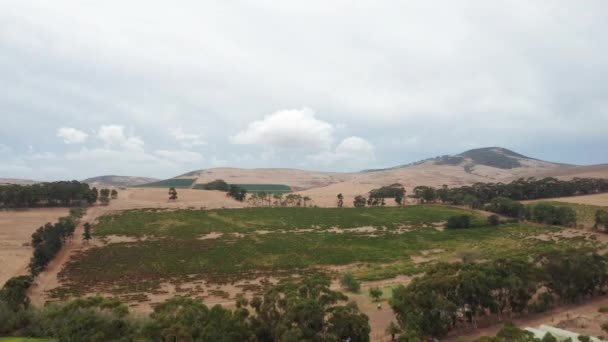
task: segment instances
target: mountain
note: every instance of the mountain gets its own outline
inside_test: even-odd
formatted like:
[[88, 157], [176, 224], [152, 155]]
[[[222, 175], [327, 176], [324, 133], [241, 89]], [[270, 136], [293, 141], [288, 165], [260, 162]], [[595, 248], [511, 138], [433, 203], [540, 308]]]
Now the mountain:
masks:
[[11, 184], [25, 185], [29, 185], [37, 183], [39, 183], [40, 182], [28, 179], [5, 178], [4, 178], [0, 178], [0, 185]]
[[95, 186], [124, 187], [141, 185], [147, 183], [158, 181], [160, 179], [145, 177], [122, 176], [114, 175], [105, 175], [89, 178], [82, 181], [85, 183], [87, 183], [91, 186]]

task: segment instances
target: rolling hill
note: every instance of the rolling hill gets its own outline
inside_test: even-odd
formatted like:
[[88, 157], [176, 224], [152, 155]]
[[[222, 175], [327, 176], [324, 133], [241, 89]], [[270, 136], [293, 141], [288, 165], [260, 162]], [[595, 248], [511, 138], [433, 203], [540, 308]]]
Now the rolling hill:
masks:
[[147, 183], [158, 181], [156, 178], [144, 177], [122, 176], [114, 175], [104, 175], [90, 178], [83, 180], [84, 183], [88, 183], [90, 186], [94, 186], [99, 187], [99, 186], [120, 187], [136, 186], [141, 185]]

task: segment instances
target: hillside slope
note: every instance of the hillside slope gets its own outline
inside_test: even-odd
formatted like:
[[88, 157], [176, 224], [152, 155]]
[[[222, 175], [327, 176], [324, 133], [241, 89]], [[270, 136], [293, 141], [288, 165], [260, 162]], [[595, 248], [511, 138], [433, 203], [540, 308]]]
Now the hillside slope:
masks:
[[95, 186], [124, 187], [141, 185], [147, 183], [158, 181], [156, 178], [144, 177], [122, 176], [114, 175], [105, 175], [89, 178], [82, 181], [85, 183], [87, 183], [91, 186]]

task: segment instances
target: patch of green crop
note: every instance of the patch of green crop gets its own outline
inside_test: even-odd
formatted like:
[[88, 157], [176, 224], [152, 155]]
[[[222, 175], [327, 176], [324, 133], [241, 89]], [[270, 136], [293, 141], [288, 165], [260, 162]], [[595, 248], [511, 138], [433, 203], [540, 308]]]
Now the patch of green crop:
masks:
[[434, 205], [418, 205], [403, 207], [353, 208], [252, 208], [234, 209], [155, 211], [149, 210], [133, 210], [101, 217], [98, 224], [94, 228], [94, 234], [98, 236], [113, 235], [120, 235], [141, 237], [146, 235], [182, 238], [193, 237], [212, 232], [238, 232], [243, 233], [264, 230], [272, 231], [281, 230], [286, 231], [300, 229], [329, 229], [333, 227], [350, 228], [369, 226], [374, 227], [385, 227], [390, 230], [402, 227], [414, 227], [428, 226], [447, 220], [450, 216], [468, 213], [473, 216], [473, 225], [485, 225], [485, 219], [471, 211], [453, 207]]
[[170, 179], [138, 185], [137, 187], [141, 187], [164, 188], [168, 188], [172, 187], [179, 188], [189, 188], [193, 184], [196, 179], [192, 178], [193, 179], [183, 179]]
[[[433, 262], [467, 260], [490, 261], [502, 258], [520, 258], [526, 260], [544, 253], [569, 247], [597, 246], [599, 241], [583, 237], [571, 238], [559, 236], [560, 228], [535, 224], [516, 223], [490, 227], [483, 224], [484, 220], [474, 212], [452, 207], [433, 205], [420, 205], [401, 208], [252, 208], [246, 209], [155, 211], [133, 210], [110, 216], [104, 216], [93, 232], [100, 235], [119, 234], [135, 236], [147, 235], [151, 238], [135, 242], [114, 243], [89, 249], [72, 257], [59, 276], [68, 293], [79, 294], [83, 291], [154, 291], [164, 281], [177, 283], [195, 280], [224, 283], [261, 276], [284, 276], [316, 270], [330, 271], [332, 267], [357, 265], [353, 272], [361, 280], [385, 279], [402, 274], [410, 275], [422, 272]], [[477, 227], [467, 229], [441, 230], [434, 223], [445, 221], [450, 215], [470, 213]], [[196, 237], [209, 232], [223, 233], [213, 239], [201, 239]], [[373, 230], [347, 229], [367, 226], [378, 228]], [[348, 228], [338, 230], [330, 227]]]

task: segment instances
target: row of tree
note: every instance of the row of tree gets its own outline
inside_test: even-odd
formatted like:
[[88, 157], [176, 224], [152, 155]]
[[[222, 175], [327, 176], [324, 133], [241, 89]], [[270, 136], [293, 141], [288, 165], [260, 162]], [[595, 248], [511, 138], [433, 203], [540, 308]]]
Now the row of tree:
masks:
[[575, 227], [577, 223], [577, 214], [575, 210], [568, 206], [542, 202], [525, 205], [518, 201], [503, 197], [495, 197], [484, 208], [485, 210], [518, 219], [524, 219], [539, 223], [551, 225], [559, 225], [569, 227]]
[[553, 252], [536, 258], [531, 262], [520, 260], [500, 260], [491, 263], [469, 264], [449, 264], [441, 263], [431, 267], [425, 275], [414, 279], [407, 287], [401, 286], [395, 289], [390, 302], [404, 335], [414, 338], [440, 338], [446, 336], [449, 331], [458, 326], [476, 326], [479, 317], [495, 314], [500, 319], [527, 312], [539, 312], [547, 309], [555, 302], [569, 303], [604, 293], [608, 288], [608, 258], [587, 250], [566, 250]]
[[269, 288], [262, 296], [248, 300], [243, 297], [237, 298], [235, 310], [227, 309], [219, 305], [210, 308], [199, 301], [189, 298], [175, 297], [156, 306], [153, 313], [147, 318], [137, 318], [129, 315], [127, 307], [117, 301], [100, 298], [79, 299], [62, 306], [52, 305], [39, 311], [28, 306], [27, 297], [21, 292], [9, 297], [7, 289], [0, 291], [0, 333], [20, 333], [27, 336], [52, 337], [64, 341], [197, 341], [369, 341], [370, 328], [367, 316], [360, 312], [355, 302], [346, 303], [347, 297], [341, 293], [330, 289], [330, 279], [324, 275], [315, 275], [298, 282], [286, 282]]
[[102, 204], [108, 204], [109, 200], [117, 198], [118, 194], [116, 190], [102, 189], [99, 191], [95, 188], [90, 188], [88, 184], [76, 181], [59, 181], [57, 182], [38, 183], [30, 185], [20, 185], [14, 184], [4, 185], [0, 185], [0, 207], [14, 208], [21, 207], [54, 206], [78, 206], [91, 205], [95, 203], [99, 200]]
[[530, 178], [523, 178], [507, 183], [476, 183], [470, 186], [466, 186], [450, 188], [446, 185], [438, 189], [433, 187], [425, 186], [418, 186], [414, 188], [411, 196], [422, 202], [434, 202], [438, 201], [460, 205], [468, 205], [474, 207], [480, 207], [497, 197], [503, 197], [515, 200], [527, 200], [560, 197], [607, 192], [608, 190], [608, 179], [588, 178], [575, 178], [571, 180], [561, 180], [550, 177], [539, 179], [532, 177]]
[[290, 193], [286, 195], [282, 193], [277, 193], [257, 192], [250, 195], [248, 201], [253, 204], [259, 206], [294, 207], [306, 207], [311, 205], [312, 199], [308, 196], [303, 196], [299, 194]]
[[38, 275], [58, 253], [65, 242], [73, 238], [74, 232], [79, 220], [84, 216], [85, 212], [84, 208], [75, 208], [70, 211], [69, 216], [59, 218], [58, 222], [53, 224], [47, 223], [43, 226], [39, 227], [31, 236], [31, 245], [34, 249], [33, 255], [30, 261], [29, 268], [32, 276]]

